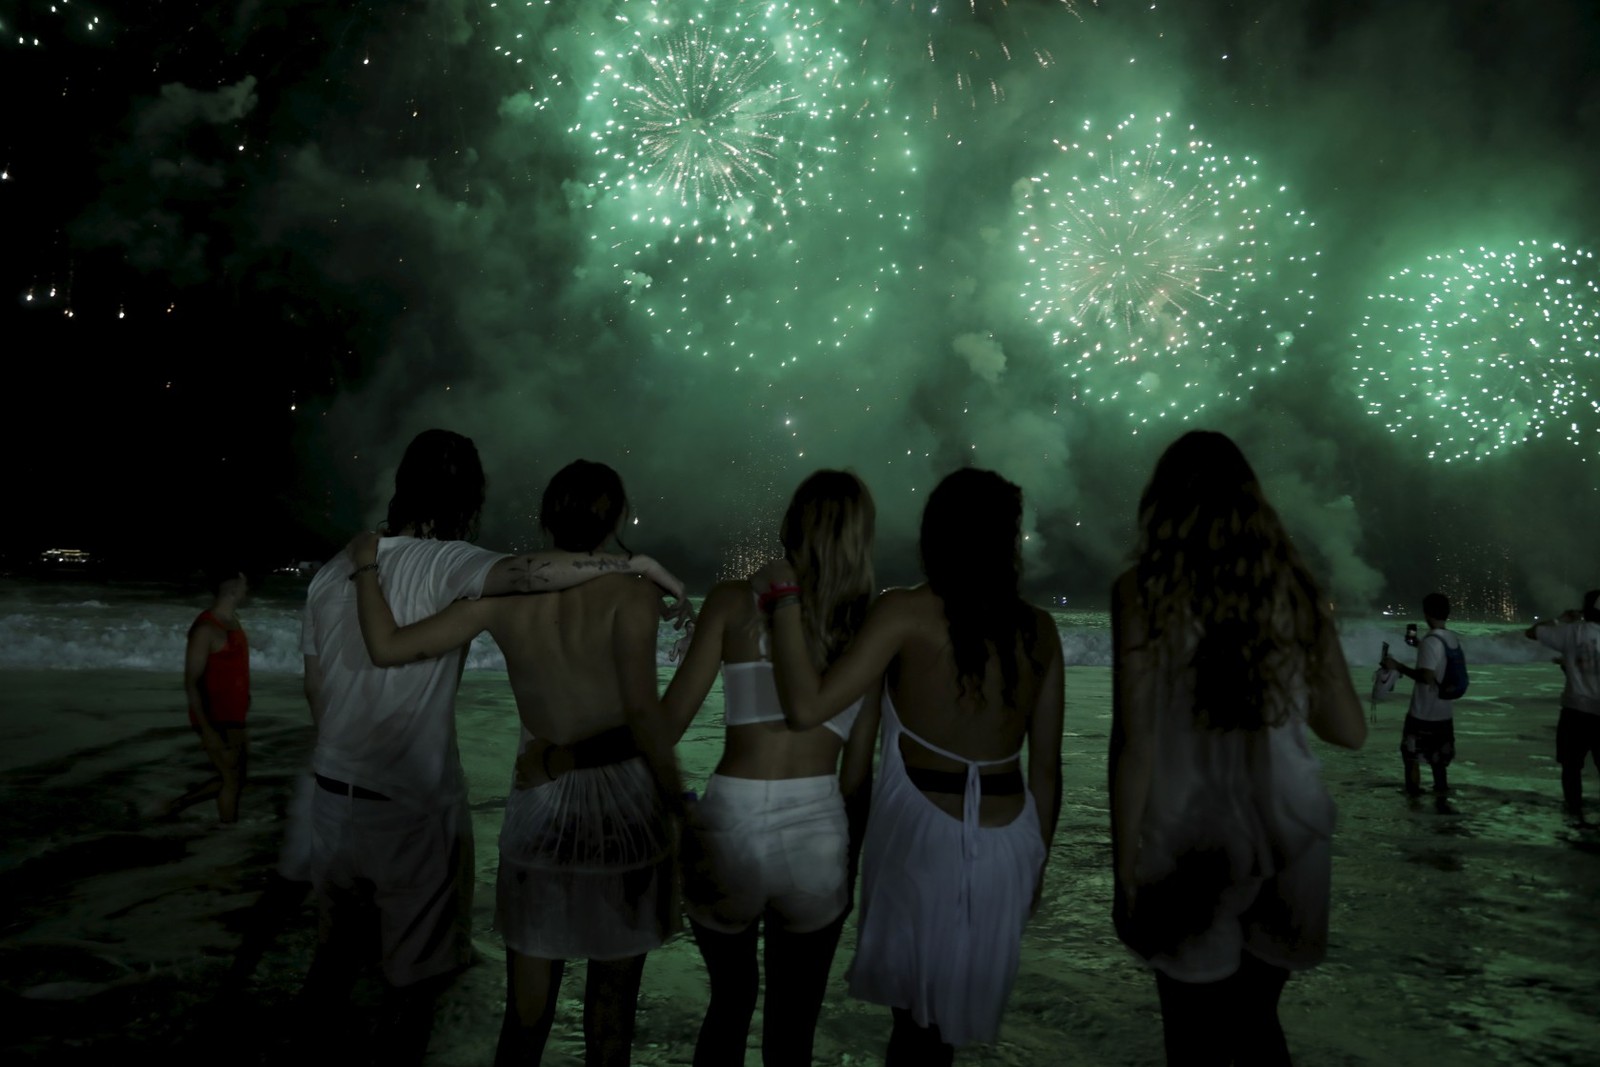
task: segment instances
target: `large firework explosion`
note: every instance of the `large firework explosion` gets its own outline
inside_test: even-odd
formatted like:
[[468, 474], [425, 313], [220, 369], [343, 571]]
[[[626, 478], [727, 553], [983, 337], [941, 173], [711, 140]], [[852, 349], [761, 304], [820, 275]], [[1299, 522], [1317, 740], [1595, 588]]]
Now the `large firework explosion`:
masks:
[[1422, 265], [1391, 274], [1383, 291], [1370, 295], [1372, 308], [1354, 336], [1358, 395], [1370, 415], [1381, 419], [1391, 432], [1417, 441], [1431, 460], [1480, 460], [1510, 447], [1541, 438], [1561, 438], [1590, 452], [1600, 452], [1600, 274], [1594, 254], [1551, 242], [1519, 241], [1515, 249], [1478, 248], [1430, 255]]
[[587, 67], [575, 81], [583, 88], [568, 133], [593, 154], [583, 176], [592, 193], [584, 208], [596, 276], [611, 278], [656, 353], [785, 385], [758, 395], [776, 417], [787, 418], [801, 392], [817, 393], [819, 381], [794, 376], [802, 363], [828, 376], [856, 361], [839, 359], [873, 319], [882, 282], [898, 270], [889, 232], [904, 233], [910, 210], [902, 192], [912, 170], [905, 124], [890, 120], [881, 93], [862, 71], [851, 46], [852, 22], [832, 3], [801, 0], [626, 0], [613, 6], [618, 17], [587, 24]]
[[1285, 190], [1268, 184], [1254, 158], [1223, 155], [1165, 113], [1146, 120], [1131, 115], [1103, 132], [1087, 120], [1076, 140], [1055, 142], [1061, 154], [1053, 169], [1019, 184], [1023, 230], [1020, 248], [1030, 271], [1022, 292], [1033, 321], [1049, 329], [1080, 399], [1121, 406], [1136, 430], [1157, 419], [1188, 419], [1215, 401], [1251, 390], [1255, 376], [1284, 366], [1289, 346], [1311, 315], [1317, 252], [1310, 248], [1312, 221], [1273, 202]]

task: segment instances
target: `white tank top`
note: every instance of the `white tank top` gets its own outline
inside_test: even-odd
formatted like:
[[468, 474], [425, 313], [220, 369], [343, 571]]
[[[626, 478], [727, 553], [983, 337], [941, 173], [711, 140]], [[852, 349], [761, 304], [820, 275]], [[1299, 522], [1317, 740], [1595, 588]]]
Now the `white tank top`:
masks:
[[[730, 727], [784, 721], [772, 664], [765, 660], [722, 664], [725, 724]], [[843, 739], [847, 739], [861, 708], [861, 698], [822, 725]]]

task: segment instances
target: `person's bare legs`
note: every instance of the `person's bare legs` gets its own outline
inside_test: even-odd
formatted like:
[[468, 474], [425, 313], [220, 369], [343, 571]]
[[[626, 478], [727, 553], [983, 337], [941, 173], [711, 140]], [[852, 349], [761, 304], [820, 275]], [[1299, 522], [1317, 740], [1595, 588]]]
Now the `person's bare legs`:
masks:
[[559, 990], [566, 962], [521, 955], [507, 947], [507, 1001], [495, 1059], [495, 1067], [513, 1067], [526, 1064], [535, 1065], [540, 1062], [553, 1022]]
[[1423, 793], [1421, 782], [1419, 761], [1414, 759], [1405, 759], [1404, 763], [1405, 779], [1405, 792], [1410, 796], [1419, 796]]
[[821, 930], [801, 934], [787, 933], [768, 924], [765, 934], [766, 986], [762, 1049], [764, 1067], [810, 1067], [817, 1023], [825, 996], [829, 973], [845, 920], [842, 916]]
[[247, 759], [248, 727], [242, 726], [225, 730], [222, 736], [223, 745], [218, 765], [222, 780], [217, 797], [219, 821], [224, 824], [237, 822], [239, 801], [246, 771]]
[[213, 730], [198, 731], [204, 751], [215, 772], [214, 776], [158, 809], [160, 817], [170, 817], [194, 805], [213, 799], [219, 800], [219, 816], [221, 811], [221, 795], [228, 781], [229, 769], [228, 743], [222, 735], [225, 731]]
[[943, 1041], [937, 1026], [922, 1027], [916, 1023], [910, 1012], [904, 1009], [892, 1008], [894, 1022], [885, 1060], [886, 1067], [945, 1067], [953, 1063], [955, 1050], [953, 1046]]
[[625, 960], [605, 961], [589, 960], [585, 997], [584, 1020], [586, 1067], [627, 1067], [630, 1062], [638, 995], [646, 956], [642, 954]]
[[760, 982], [757, 954], [759, 924], [754, 922], [743, 932], [730, 934], [714, 931], [690, 919], [690, 925], [706, 966], [710, 987], [710, 1002], [696, 1044], [693, 1063], [697, 1067], [743, 1067], [748, 1036]]
[[1580, 823], [1584, 822], [1582, 795], [1582, 781], [1585, 764], [1581, 763], [1568, 763], [1561, 766], [1561, 779], [1564, 801], [1567, 812], [1574, 820]]

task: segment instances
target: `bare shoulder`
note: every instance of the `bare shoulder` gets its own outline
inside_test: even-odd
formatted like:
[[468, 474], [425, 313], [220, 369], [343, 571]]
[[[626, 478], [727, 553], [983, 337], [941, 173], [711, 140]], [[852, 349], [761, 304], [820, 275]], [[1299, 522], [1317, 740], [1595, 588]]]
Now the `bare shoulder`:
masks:
[[913, 587], [895, 587], [884, 591], [877, 599], [874, 605], [874, 611], [893, 615], [908, 614], [926, 611], [939, 601], [926, 584]]
[[588, 583], [595, 595], [611, 600], [620, 611], [648, 611], [654, 614], [657, 610], [661, 597], [661, 591], [653, 582], [641, 575], [622, 573], [604, 575]]
[[1046, 609], [1030, 604], [1035, 628], [1035, 640], [1042, 643], [1045, 653], [1043, 661], [1046, 665], [1062, 656], [1058, 630], [1055, 619]]

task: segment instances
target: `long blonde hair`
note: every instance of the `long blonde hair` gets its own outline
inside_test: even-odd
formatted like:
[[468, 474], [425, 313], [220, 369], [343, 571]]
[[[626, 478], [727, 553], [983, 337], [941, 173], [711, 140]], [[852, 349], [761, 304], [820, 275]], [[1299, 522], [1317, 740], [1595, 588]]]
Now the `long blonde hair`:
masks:
[[1254, 471], [1233, 441], [1221, 433], [1195, 430], [1180, 437], [1162, 456], [1140, 500], [1135, 572], [1138, 596], [1149, 626], [1148, 642], [1167, 656], [1190, 651], [1185, 667], [1195, 671], [1195, 717], [1203, 725], [1218, 729], [1253, 729], [1280, 724], [1288, 718], [1296, 692], [1315, 679], [1325, 629], [1330, 623], [1326, 603], [1273, 508], [1266, 500]]
[[821, 469], [808, 477], [796, 490], [780, 526], [780, 539], [794, 568], [801, 591], [802, 624], [812, 663], [820, 673], [835, 661], [862, 626], [874, 585], [872, 554], [875, 529], [875, 506], [866, 485], [851, 472]]

